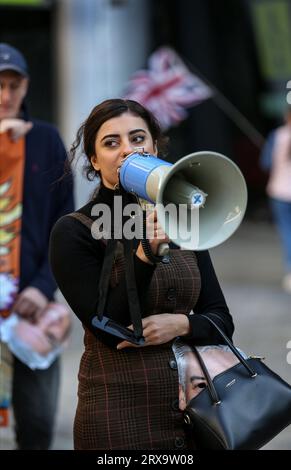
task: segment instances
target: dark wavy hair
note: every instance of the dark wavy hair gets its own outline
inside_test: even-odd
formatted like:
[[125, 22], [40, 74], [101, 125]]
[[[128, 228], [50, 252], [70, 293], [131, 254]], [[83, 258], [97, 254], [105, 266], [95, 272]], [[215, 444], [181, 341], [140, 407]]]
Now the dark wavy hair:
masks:
[[118, 99], [108, 99], [95, 106], [86, 120], [82, 124], [77, 132], [76, 138], [71, 147], [69, 153], [69, 162], [71, 166], [77, 155], [79, 147], [81, 146], [81, 151], [86, 157], [86, 161], [82, 169], [88, 180], [92, 181], [96, 176], [100, 176], [98, 171], [95, 170], [91, 162], [91, 158], [95, 153], [95, 142], [97, 133], [102, 125], [108, 120], [128, 112], [143, 119], [147, 125], [153, 140], [157, 145], [158, 152], [161, 157], [165, 156], [167, 147], [168, 139], [162, 132], [158, 122], [152, 113], [143, 106], [137, 102], [132, 100]]

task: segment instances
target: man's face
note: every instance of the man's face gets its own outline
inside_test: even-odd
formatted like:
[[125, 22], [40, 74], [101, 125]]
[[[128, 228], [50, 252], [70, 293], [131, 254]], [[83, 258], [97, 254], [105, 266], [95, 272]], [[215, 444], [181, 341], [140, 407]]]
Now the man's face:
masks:
[[26, 95], [28, 86], [28, 79], [24, 77], [16, 72], [12, 71], [2, 71], [0, 74], [0, 120], [5, 119], [17, 118], [19, 114], [21, 106], [23, 100]]

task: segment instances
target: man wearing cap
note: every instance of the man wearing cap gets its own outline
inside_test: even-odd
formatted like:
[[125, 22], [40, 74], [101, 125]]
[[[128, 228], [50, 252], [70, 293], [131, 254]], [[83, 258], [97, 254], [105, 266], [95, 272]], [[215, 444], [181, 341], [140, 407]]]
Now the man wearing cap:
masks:
[[[29, 75], [26, 60], [18, 50], [8, 44], [0, 43], [0, 132], [3, 138], [0, 150], [0, 162], [4, 162], [0, 176], [0, 206], [4, 209], [0, 219], [1, 240], [0, 253], [0, 274], [7, 297], [7, 305], [4, 298], [0, 299], [0, 313], [14, 312], [33, 322], [37, 319], [40, 313], [54, 297], [56, 286], [48, 262], [48, 242], [51, 229], [58, 218], [74, 209], [72, 179], [68, 177], [58, 181], [63, 174], [66, 151], [57, 130], [50, 124], [29, 118], [24, 100], [28, 91]], [[14, 357], [13, 376], [12, 403], [14, 412], [17, 447], [21, 449], [48, 449], [51, 443], [59, 388], [59, 363], [57, 359], [47, 370], [31, 370], [18, 359]], [[16, 193], [19, 199], [10, 205]], [[13, 192], [13, 178], [16, 182], [15, 187], [18, 191]], [[18, 259], [12, 258], [13, 253], [19, 253]], [[18, 157], [13, 155], [14, 147]], [[8, 267], [5, 272], [5, 262]]]

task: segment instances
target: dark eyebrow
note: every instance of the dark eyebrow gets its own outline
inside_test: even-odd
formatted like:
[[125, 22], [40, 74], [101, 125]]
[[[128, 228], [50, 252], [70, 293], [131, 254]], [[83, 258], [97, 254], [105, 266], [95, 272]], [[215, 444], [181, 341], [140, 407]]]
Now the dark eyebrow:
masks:
[[190, 377], [190, 382], [194, 381], [195, 380], [205, 380], [205, 377], [193, 375], [193, 376]]
[[106, 139], [109, 138], [114, 138], [119, 137], [119, 134], [107, 134], [109, 135], [105, 135], [101, 140], [101, 142]]
[[[101, 142], [106, 139], [109, 138], [115, 138], [119, 137], [119, 134], [107, 134], [109, 135], [105, 135], [101, 140]], [[143, 129], [135, 129], [131, 131], [130, 130], [129, 135], [132, 135], [138, 132], [142, 132], [145, 133], [147, 132]]]
[[50, 344], [53, 348], [54, 347], [59, 343], [62, 342], [55, 338], [55, 337], [52, 333], [48, 332], [46, 332], [45, 335], [47, 340]]
[[131, 131], [130, 130], [129, 135], [131, 135], [138, 132], [142, 132], [146, 133], [147, 132], [143, 129], [136, 129]]

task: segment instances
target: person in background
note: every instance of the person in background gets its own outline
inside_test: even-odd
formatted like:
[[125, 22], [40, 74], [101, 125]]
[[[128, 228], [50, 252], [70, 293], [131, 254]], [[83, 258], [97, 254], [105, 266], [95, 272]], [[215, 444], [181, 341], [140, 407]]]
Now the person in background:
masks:
[[[86, 159], [87, 175], [98, 179], [92, 200], [74, 214], [60, 218], [52, 230], [50, 244], [50, 262], [59, 287], [72, 309], [84, 326], [85, 332], [85, 350], [81, 360], [79, 378], [78, 403], [74, 426], [74, 447], [81, 450], [118, 449], [184, 449], [190, 446], [184, 427], [183, 416], [180, 410], [178, 397], [179, 389], [177, 366], [171, 347], [173, 341], [178, 335], [200, 344], [214, 344], [221, 341], [215, 330], [201, 314], [210, 315], [231, 338], [233, 331], [233, 322], [212, 265], [208, 251], [196, 252], [171, 248], [168, 263], [162, 262], [157, 255], [160, 244], [169, 241], [157, 219], [155, 210], [147, 215], [148, 250], [145, 254], [140, 238], [134, 237], [132, 255], [137, 293], [141, 307], [144, 344], [139, 346], [94, 326], [99, 298], [98, 285], [108, 244], [94, 236], [91, 231], [93, 221], [97, 221], [98, 207], [106, 206], [114, 219], [115, 197], [119, 197], [118, 173], [124, 159], [138, 147], [153, 155], [161, 154], [165, 145], [165, 139], [155, 118], [146, 108], [133, 100], [109, 99], [96, 106], [80, 128], [71, 150], [72, 159], [76, 156], [81, 142]], [[111, 324], [132, 328], [129, 311], [128, 295], [132, 294], [126, 283], [126, 253], [119, 252], [115, 255], [106, 305], [106, 313], [112, 320]]]
[[[18, 214], [21, 221], [21, 231], [4, 230], [4, 239], [12, 234], [20, 242], [19, 259], [19, 275], [14, 280], [14, 284], [9, 285], [7, 273], [1, 273], [2, 279], [7, 281], [6, 292], [9, 302], [9, 310], [32, 322], [36, 322], [40, 314], [49, 302], [52, 301], [57, 287], [48, 262], [48, 245], [51, 228], [58, 218], [74, 209], [73, 194], [73, 182], [71, 176], [60, 181], [67, 155], [62, 141], [57, 130], [51, 124], [29, 118], [25, 101], [29, 84], [29, 75], [27, 63], [21, 52], [8, 44], [0, 42], [0, 127], [2, 133], [7, 133], [7, 148], [13, 147], [10, 143], [16, 143], [23, 139], [24, 143], [20, 160], [24, 162], [23, 171], [19, 173], [22, 188], [21, 197], [17, 204]], [[14, 412], [17, 449], [45, 450], [51, 446], [59, 387], [59, 359], [55, 360], [47, 370], [32, 370], [14, 356], [13, 369], [12, 403]], [[2, 162], [6, 163], [5, 171], [15, 156], [4, 152]], [[8, 259], [11, 246], [7, 241], [7, 246], [2, 247], [3, 262]], [[9, 190], [10, 179], [2, 184], [2, 195]], [[12, 211], [2, 216], [11, 222], [16, 213]], [[14, 285], [18, 285], [14, 296], [8, 295]], [[4, 301], [0, 304], [4, 312]], [[9, 200], [8, 194], [4, 208]], [[1, 156], [4, 150], [2, 145]]]
[[269, 177], [266, 190], [269, 199], [273, 217], [281, 239], [283, 251], [285, 274], [282, 281], [282, 287], [287, 293], [291, 294], [291, 106], [288, 106], [285, 112], [283, 125], [272, 131], [267, 138], [261, 154], [261, 168], [269, 173]]

